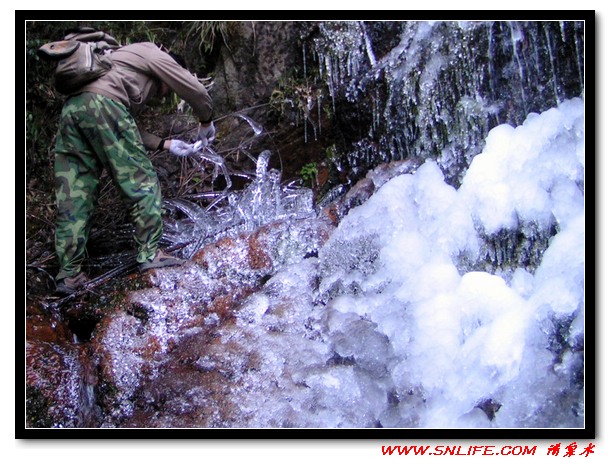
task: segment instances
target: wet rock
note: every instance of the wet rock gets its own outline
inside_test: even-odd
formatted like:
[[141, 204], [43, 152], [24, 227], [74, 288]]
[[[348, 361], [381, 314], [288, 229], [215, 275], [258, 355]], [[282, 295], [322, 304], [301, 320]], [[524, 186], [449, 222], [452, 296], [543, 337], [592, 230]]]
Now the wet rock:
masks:
[[87, 390], [93, 386], [85, 367], [88, 360], [85, 348], [72, 342], [73, 335], [58, 312], [44, 309], [41, 304], [28, 300], [26, 304], [26, 333], [25, 356], [26, 392], [26, 427], [42, 428], [47, 427], [81, 427], [90, 425], [93, 415], [93, 408], [87, 396]]
[[261, 279], [275, 272], [280, 265], [298, 261], [319, 248], [328, 238], [332, 230], [331, 226], [327, 223], [314, 218], [293, 222], [285, 221], [277, 222], [266, 225], [251, 233], [245, 233], [235, 238], [225, 238], [206, 247], [193, 256], [193, 260], [205, 268], [211, 277], [244, 278]]
[[28, 340], [25, 347], [26, 365], [26, 421], [27, 427], [81, 427], [80, 411], [82, 376], [78, 349], [68, 343], [48, 342], [37, 340]]
[[99, 324], [96, 336], [93, 341], [94, 345], [95, 355], [98, 360], [100, 380], [100, 397], [99, 401], [105, 413], [104, 425], [115, 425], [124, 419], [130, 417], [134, 411], [131, 399], [140, 385], [141, 379], [154, 374], [156, 367], [155, 361], [163, 352], [165, 343], [161, 343], [161, 338], [151, 333], [147, 332], [146, 325], [143, 321], [123, 311], [117, 311], [107, 317]]
[[28, 341], [40, 341], [52, 343], [64, 343], [71, 342], [72, 334], [62, 319], [57, 312], [48, 311], [43, 308], [41, 303], [29, 300], [26, 300], [26, 337]]
[[134, 400], [135, 411], [133, 417], [125, 422], [124, 427], [192, 427], [200, 428], [231, 427], [239, 415], [239, 408], [235, 406], [232, 394], [238, 377], [252, 366], [251, 357], [239, 346], [221, 343], [216, 334], [207, 329], [207, 333], [198, 333], [184, 339], [172, 353], [172, 358], [167, 360], [159, 370], [158, 378], [146, 380]]
[[480, 401], [475, 407], [482, 410], [490, 421], [494, 420], [496, 412], [502, 407], [502, 404], [495, 400], [489, 398]]
[[[340, 323], [341, 327], [331, 332], [330, 336], [334, 354], [354, 363], [357, 367], [370, 374], [375, 379], [381, 379], [388, 374], [387, 362], [392, 358], [391, 346], [388, 337], [376, 330], [376, 325], [369, 321], [361, 319], [357, 314], [343, 314], [331, 309], [329, 323]], [[331, 316], [345, 316], [340, 319]], [[353, 338], [358, 335], [358, 339]]]
[[117, 305], [116, 309], [99, 323], [92, 338], [93, 351], [99, 367], [99, 402], [105, 414], [102, 426], [214, 426], [230, 424], [236, 410], [227, 399], [227, 390], [239, 383], [240, 379], [257, 365], [258, 358], [237, 340], [221, 341], [216, 330], [234, 327], [249, 299], [284, 266], [301, 262], [323, 245], [330, 235], [333, 226], [317, 218], [291, 222], [276, 222], [233, 238], [226, 238], [203, 248], [184, 266], [152, 270], [143, 275], [142, 288], [131, 291]]

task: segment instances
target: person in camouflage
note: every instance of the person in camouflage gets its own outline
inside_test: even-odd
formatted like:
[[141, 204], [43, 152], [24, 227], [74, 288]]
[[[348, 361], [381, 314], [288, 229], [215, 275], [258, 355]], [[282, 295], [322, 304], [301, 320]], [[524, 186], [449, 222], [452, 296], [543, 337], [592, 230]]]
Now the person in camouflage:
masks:
[[56, 278], [58, 294], [71, 294], [90, 280], [82, 270], [102, 171], [106, 169], [128, 205], [135, 230], [134, 237], [138, 250], [137, 260], [141, 270], [181, 264], [185, 261], [169, 256], [158, 248], [163, 229], [162, 218], [162, 200], [158, 178], [146, 150], [166, 149], [177, 156], [185, 156], [194, 152], [192, 146], [180, 140], [164, 140], [151, 134], [139, 131], [134, 116], [153, 96], [173, 90], [190, 105], [200, 122], [198, 137], [206, 145], [214, 140], [215, 130], [211, 117], [212, 111], [211, 99], [204, 86], [178, 60], [151, 43], [138, 43], [120, 48], [112, 53], [113, 67], [110, 72], [68, 97], [62, 110], [55, 147], [55, 180], [57, 211], [55, 246], [60, 268]]

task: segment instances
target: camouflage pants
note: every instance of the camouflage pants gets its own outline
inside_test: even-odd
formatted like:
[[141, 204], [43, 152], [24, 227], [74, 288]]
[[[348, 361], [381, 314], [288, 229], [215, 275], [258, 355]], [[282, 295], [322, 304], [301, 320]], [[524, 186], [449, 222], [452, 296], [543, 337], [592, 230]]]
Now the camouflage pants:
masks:
[[55, 148], [55, 185], [58, 214], [56, 222], [55, 245], [60, 267], [57, 279], [73, 276], [80, 272], [91, 227], [93, 213], [97, 198], [102, 170], [106, 168], [128, 205], [135, 230], [135, 238], [138, 249], [138, 261], [142, 263], [153, 258], [162, 234], [162, 208], [160, 188], [156, 173], [147, 155], [138, 129], [133, 118], [122, 104], [103, 96], [91, 93], [84, 93], [70, 98], [63, 106]]

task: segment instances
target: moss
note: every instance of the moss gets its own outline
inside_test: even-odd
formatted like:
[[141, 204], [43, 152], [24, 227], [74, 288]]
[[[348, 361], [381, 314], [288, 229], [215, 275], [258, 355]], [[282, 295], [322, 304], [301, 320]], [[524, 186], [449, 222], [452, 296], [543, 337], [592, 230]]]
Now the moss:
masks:
[[49, 413], [48, 400], [42, 394], [39, 389], [32, 386], [26, 386], [26, 427], [31, 428], [48, 428], [53, 427], [53, 421]]

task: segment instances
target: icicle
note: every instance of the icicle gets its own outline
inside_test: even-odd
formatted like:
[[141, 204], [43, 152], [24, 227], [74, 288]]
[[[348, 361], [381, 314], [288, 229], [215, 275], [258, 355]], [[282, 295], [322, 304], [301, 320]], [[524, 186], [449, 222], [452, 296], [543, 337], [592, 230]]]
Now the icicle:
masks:
[[581, 69], [580, 62], [582, 62], [582, 59], [580, 55], [578, 39], [578, 35], [575, 30], [574, 39], [576, 56], [577, 58], [576, 63], [576, 67], [578, 70], [579, 79], [580, 87], [583, 88], [583, 96], [584, 94], [584, 86], [582, 73]]
[[222, 170], [226, 183], [225, 191], [232, 187], [232, 183], [224, 159], [210, 148], [211, 147], [206, 147], [199, 155], [202, 160], [206, 160], [211, 162], [215, 165], [214, 176], [215, 179], [217, 175], [217, 169], [219, 168]]
[[370, 61], [371, 67], [375, 67], [377, 64], [377, 62], [373, 51], [371, 42], [365, 25], [363, 21], [360, 21], [359, 23], [365, 43], [365, 45], [366, 51]]
[[321, 115], [322, 97], [320, 92], [318, 92], [317, 106], [318, 112], [318, 129], [321, 136], [322, 125], [321, 124], [321, 119], [322, 119]]
[[561, 101], [557, 89], [557, 78], [556, 74], [553, 59], [553, 55], [554, 57], [551, 41], [549, 34], [548, 27], [545, 26], [544, 29], [547, 43], [549, 60], [552, 74], [553, 88], [557, 104], [559, 105]]
[[380, 120], [379, 99], [380, 101], [379, 92], [379, 88], [375, 87], [375, 94], [373, 98], [373, 123], [372, 127], [373, 129], [373, 133], [380, 125]]
[[201, 227], [205, 227], [203, 223], [206, 217], [204, 211], [197, 205], [189, 201], [182, 199], [167, 200], [185, 214], [192, 222]]
[[270, 220], [276, 217], [281, 216], [282, 212], [282, 199], [280, 182], [281, 178], [281, 172], [275, 169], [271, 169], [268, 174], [271, 187], [271, 201], [273, 204], [273, 213], [269, 213]]
[[334, 78], [332, 70], [333, 67], [329, 56], [328, 55], [325, 59], [326, 71], [328, 75], [328, 85], [331, 96], [333, 111], [335, 111], [335, 91], [333, 79]]
[[255, 135], [255, 136], [259, 136], [263, 132], [263, 128], [257, 123], [252, 120], [251, 118], [247, 116], [242, 114], [238, 114], [237, 116], [243, 119], [249, 124], [253, 131]]
[[[522, 98], [524, 105], [527, 103], [527, 99], [524, 88], [523, 83], [525, 81], [525, 77], [524, 72], [519, 54], [517, 47], [517, 43], [521, 41], [523, 37], [521, 30], [515, 29], [514, 23], [510, 22], [511, 37], [513, 49], [513, 55], [517, 63], [519, 69], [520, 77], [520, 82]], [[526, 111], [527, 111], [527, 107], [524, 107]]]
[[[496, 89], [494, 86], [494, 81], [493, 74], [494, 76], [493, 59], [493, 45], [494, 41], [493, 36], [493, 25], [489, 25], [487, 30], [488, 30], [487, 56], [488, 58], [488, 68], [489, 76], [488, 76], [490, 92], [494, 100], [496, 96]], [[497, 111], [495, 114], [496, 121], [499, 125], [499, 119]]]
[[303, 46], [303, 63], [304, 79], [307, 79], [307, 68], [306, 49], [306, 44], [304, 41]]
[[323, 56], [319, 53], [317, 53], [318, 57], [318, 70], [320, 77], [322, 80], [323, 82], [325, 79], [324, 77], [325, 73], [325, 67], [324, 69], [325, 61], [324, 56]]
[[256, 179], [260, 181], [264, 179], [266, 175], [268, 164], [269, 159], [271, 155], [271, 150], [264, 150], [259, 156], [257, 160], [256, 171]]

